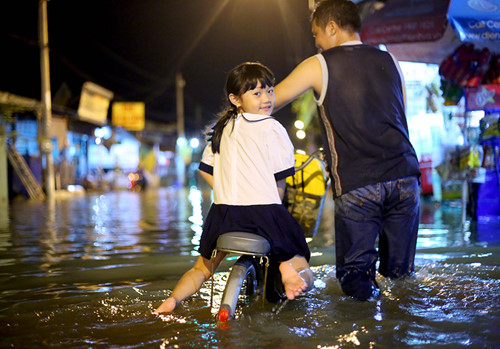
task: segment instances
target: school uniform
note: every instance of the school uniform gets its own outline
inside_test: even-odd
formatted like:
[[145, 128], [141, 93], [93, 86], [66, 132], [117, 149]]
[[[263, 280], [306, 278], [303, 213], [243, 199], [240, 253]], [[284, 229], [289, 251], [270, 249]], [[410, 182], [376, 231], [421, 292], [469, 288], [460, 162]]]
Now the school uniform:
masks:
[[279, 261], [285, 261], [299, 254], [309, 260], [310, 254], [302, 228], [283, 205], [278, 193], [276, 182], [294, 174], [294, 150], [285, 128], [271, 116], [243, 113], [234, 118], [225, 126], [221, 139], [219, 153], [213, 153], [210, 143], [205, 147], [199, 169], [214, 176], [213, 193], [214, 200], [204, 224], [199, 251], [202, 256], [209, 260], [219, 235], [233, 231], [252, 232], [267, 238], [271, 246], [271, 256]]

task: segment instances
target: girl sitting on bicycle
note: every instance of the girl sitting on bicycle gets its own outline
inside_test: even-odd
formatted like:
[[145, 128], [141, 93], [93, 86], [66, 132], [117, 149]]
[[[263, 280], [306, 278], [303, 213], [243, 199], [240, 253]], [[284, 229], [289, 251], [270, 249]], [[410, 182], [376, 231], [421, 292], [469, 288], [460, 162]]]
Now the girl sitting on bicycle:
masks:
[[185, 273], [175, 287], [171, 296], [154, 312], [165, 313], [172, 312], [181, 301], [197, 292], [224, 258], [226, 253], [220, 252], [212, 259], [212, 253], [215, 248], [217, 239], [222, 234], [233, 231], [251, 232], [265, 237], [271, 244], [271, 258], [280, 262], [279, 268], [287, 299], [293, 299], [302, 292], [311, 288], [313, 276], [308, 263], [310, 253], [302, 228], [282, 204], [287, 177], [295, 173], [294, 149], [285, 129], [280, 123], [271, 116], [275, 102], [274, 89], [275, 79], [273, 73], [261, 63], [247, 62], [237, 66], [229, 72], [226, 84], [227, 106], [219, 115], [219, 119], [209, 134], [209, 142], [204, 151], [199, 168], [202, 176], [213, 189], [214, 202], [211, 207], [204, 225], [199, 248], [200, 256], [193, 267]]

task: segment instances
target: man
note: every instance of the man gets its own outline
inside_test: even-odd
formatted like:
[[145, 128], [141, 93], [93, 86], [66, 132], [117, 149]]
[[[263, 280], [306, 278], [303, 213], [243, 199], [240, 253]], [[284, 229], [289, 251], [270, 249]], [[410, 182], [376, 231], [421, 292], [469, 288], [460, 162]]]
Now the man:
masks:
[[[275, 89], [276, 107], [280, 108], [311, 88], [315, 91], [323, 129], [326, 154], [332, 181], [335, 200], [336, 272], [343, 291], [358, 300], [367, 300], [380, 295], [375, 276], [376, 261], [380, 258], [379, 273], [386, 277], [397, 278], [409, 275], [414, 271], [414, 261], [419, 219], [419, 165], [415, 151], [409, 140], [407, 122], [405, 114], [405, 95], [403, 78], [398, 64], [389, 53], [361, 43], [359, 35], [361, 24], [357, 6], [349, 0], [326, 0], [319, 3], [312, 17], [312, 31], [321, 53], [304, 60]], [[378, 238], [378, 252], [375, 246]]]

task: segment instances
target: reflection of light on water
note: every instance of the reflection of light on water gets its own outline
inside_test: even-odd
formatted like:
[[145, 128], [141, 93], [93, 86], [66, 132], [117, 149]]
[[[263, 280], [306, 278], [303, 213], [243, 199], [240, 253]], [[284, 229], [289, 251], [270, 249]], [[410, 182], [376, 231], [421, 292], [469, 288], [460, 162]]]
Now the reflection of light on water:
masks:
[[[173, 345], [169, 342], [172, 341], [177, 341], [179, 337], [177, 335], [181, 334], [178, 332], [176, 333], [178, 334], [169, 339], [163, 339], [161, 346], [160, 344], [160, 349], [171, 348], [179, 348], [179, 345], [175, 344]], [[181, 323], [185, 323], [186, 321], [182, 322], [178, 322]], [[160, 315], [160, 318], [162, 318], [162, 315]]]
[[202, 229], [203, 223], [202, 204], [203, 200], [201, 191], [196, 187], [192, 186], [189, 191], [188, 198], [193, 210], [192, 215], [187, 219], [192, 223], [191, 230], [195, 233], [191, 241], [194, 246], [199, 246], [201, 236], [203, 228]]
[[[152, 313], [158, 316], [162, 321], [169, 322], [173, 322], [180, 323], [182, 324], [187, 323], [187, 319], [184, 317], [174, 314], [160, 314]], [[167, 341], [167, 345], [168, 344], [168, 340], [165, 339], [164, 341]]]
[[359, 339], [358, 339], [356, 335], [357, 335], [359, 331], [355, 330], [348, 334], [342, 335], [338, 337], [338, 341], [341, 342], [350, 342], [354, 344], [355, 345], [360, 345]]
[[[229, 272], [220, 272], [214, 274], [213, 278], [205, 282], [202, 287], [198, 293], [199, 295], [209, 307], [212, 298], [213, 304], [212, 303], [211, 313], [215, 316], [218, 312], [222, 299], [223, 294], [227, 279], [229, 276]], [[212, 297], [212, 281], [213, 283], [213, 300]]]
[[312, 329], [306, 328], [296, 327], [292, 329], [292, 332], [301, 337], [310, 337], [314, 335], [314, 331]]
[[448, 229], [434, 229], [420, 228], [418, 232], [418, 238], [417, 243], [419, 248], [437, 247], [446, 246], [446, 242], [449, 234], [450, 233]]
[[322, 280], [318, 278], [317, 277], [314, 281], [314, 287], [317, 288], [324, 288], [326, 287], [326, 283]]
[[420, 228], [418, 234], [419, 232], [419, 236], [434, 235], [438, 235], [449, 234], [449, 230], [447, 229], [424, 229]]
[[383, 317], [382, 319], [381, 305], [381, 301], [379, 300], [377, 301], [376, 310], [376, 314], [374, 315], [374, 319], [377, 321], [382, 321]]
[[[358, 329], [347, 334], [338, 336], [337, 338], [338, 342], [343, 343], [351, 343], [354, 345], [358, 346], [361, 344], [357, 336], [358, 332], [359, 333]], [[342, 343], [341, 345], [327, 346], [319, 346], [318, 344], [317, 348], [322, 349], [335, 349], [340, 348], [344, 346]], [[364, 333], [368, 333], [368, 332], [363, 326], [362, 328], [362, 332]], [[373, 343], [370, 343], [371, 348]]]
[[446, 255], [440, 254], [428, 254], [424, 253], [420, 254], [419, 252], [418, 256], [426, 260], [433, 260], [435, 261], [444, 260], [448, 258]]

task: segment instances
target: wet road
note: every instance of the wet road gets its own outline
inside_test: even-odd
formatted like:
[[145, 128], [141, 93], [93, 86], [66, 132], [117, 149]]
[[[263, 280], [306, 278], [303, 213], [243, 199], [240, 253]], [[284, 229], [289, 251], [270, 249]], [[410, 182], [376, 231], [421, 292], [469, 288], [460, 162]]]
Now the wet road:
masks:
[[[364, 303], [354, 301], [344, 296], [335, 277], [333, 235], [329, 228], [332, 224], [331, 201], [327, 202], [318, 235], [310, 242], [312, 253], [311, 263], [316, 278], [315, 289], [277, 312], [274, 304], [262, 304], [255, 299], [250, 299], [227, 330], [217, 328], [214, 316], [216, 309], [210, 309], [210, 289], [209, 284], [168, 316], [157, 316], [152, 312], [170, 293], [179, 277], [197, 257], [196, 250], [204, 217], [210, 204], [210, 191], [194, 189], [164, 189], [136, 193], [125, 191], [69, 197], [50, 204], [25, 201], [13, 203], [0, 217], [0, 347], [143, 348], [342, 348], [403, 347], [422, 348], [466, 346], [473, 348], [494, 348], [500, 343], [500, 230], [498, 225], [460, 225], [460, 206], [453, 202], [437, 206], [429, 202], [423, 206], [417, 253], [415, 278], [393, 281], [378, 277], [383, 295], [378, 300]], [[220, 297], [229, 262], [225, 262], [216, 277], [216, 304]]]

